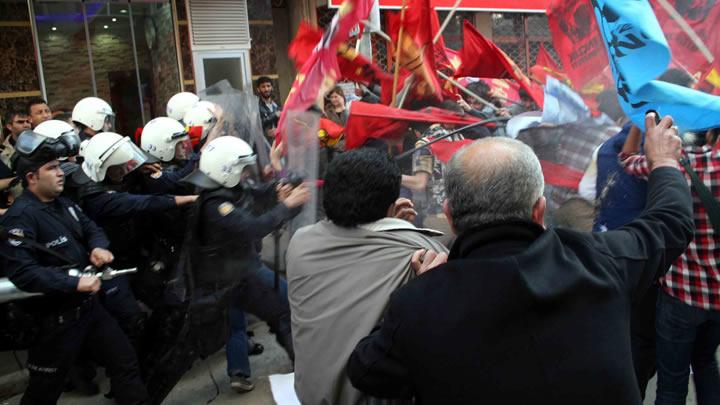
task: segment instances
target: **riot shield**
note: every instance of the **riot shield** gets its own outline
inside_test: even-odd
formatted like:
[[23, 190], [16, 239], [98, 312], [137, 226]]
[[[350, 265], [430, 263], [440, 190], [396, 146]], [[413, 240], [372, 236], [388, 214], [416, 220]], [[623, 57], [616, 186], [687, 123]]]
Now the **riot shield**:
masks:
[[233, 88], [226, 79], [210, 86], [197, 94], [201, 100], [212, 102], [215, 106], [216, 124], [209, 130], [207, 142], [211, 141], [215, 137], [228, 135], [239, 137], [248, 143], [257, 154], [260, 167], [264, 167], [269, 164], [269, 145], [263, 134], [260, 118], [258, 97], [249, 91], [241, 91]]
[[317, 213], [318, 207], [322, 206], [318, 196], [322, 195], [317, 185], [319, 161], [319, 144], [318, 131], [320, 115], [312, 112], [288, 111], [285, 131], [286, 153], [286, 179], [302, 177], [305, 183], [311, 187], [311, 198], [303, 208], [301, 213], [290, 222], [289, 227], [291, 234], [301, 227], [315, 223], [318, 217]]
[[545, 177], [545, 195], [547, 199], [548, 210], [550, 214], [568, 200], [578, 196], [577, 184], [591, 162], [595, 149], [608, 139], [619, 131], [618, 127], [597, 124], [591, 120], [552, 126], [541, 126], [525, 129], [520, 131], [517, 139], [529, 145], [541, 161]]

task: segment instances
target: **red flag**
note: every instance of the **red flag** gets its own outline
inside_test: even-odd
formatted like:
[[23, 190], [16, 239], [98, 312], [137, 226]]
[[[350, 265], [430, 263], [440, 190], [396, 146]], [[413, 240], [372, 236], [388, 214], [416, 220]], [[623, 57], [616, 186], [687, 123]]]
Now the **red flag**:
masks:
[[554, 47], [558, 53], [566, 74], [570, 79], [573, 87], [584, 96], [593, 96], [612, 86], [614, 82], [609, 66], [605, 44], [598, 27], [590, 0], [578, 0], [574, 1], [562, 0], [553, 0], [547, 10], [549, 27], [551, 32]]
[[[468, 73], [468, 69], [474, 68], [480, 61], [480, 65], [476, 68], [488, 69], [481, 66], [483, 65], [491, 67], [487, 70], [492, 70], [495, 75], [478, 75], [484, 77], [490, 77], [503, 78], [508, 77], [514, 79], [532, 98], [538, 106], [543, 107], [544, 94], [542, 89], [538, 85], [531, 82], [529, 78], [525, 75], [509, 56], [492, 42], [488, 40], [480, 33], [475, 28], [472, 24], [465, 20], [463, 29], [465, 45], [462, 50], [463, 58], [463, 64], [461, 68], [464, 73]], [[482, 56], [478, 55], [472, 55], [467, 49], [469, 45], [482, 51]], [[497, 68], [502, 66], [502, 72]]]
[[392, 76], [352, 48], [343, 43], [339, 47], [338, 58], [338, 62], [341, 72], [343, 78], [355, 82], [361, 83], [367, 86], [374, 82], [379, 81], [392, 80]]
[[[671, 49], [674, 64], [684, 69], [697, 80], [701, 78], [703, 74], [709, 73], [712, 68], [710, 60], [720, 55], [720, 32], [718, 32], [718, 23], [720, 19], [720, 4], [715, 0], [668, 0], [668, 2], [700, 40], [700, 44], [695, 43], [679, 24], [657, 0], [651, 0], [650, 2]], [[701, 51], [700, 47], [704, 48], [705, 52]]]
[[409, 122], [415, 121], [433, 123], [446, 123], [460, 125], [468, 125], [479, 121], [476, 117], [461, 116], [449, 111], [433, 108], [427, 108], [420, 111], [413, 111], [390, 107], [380, 104], [372, 104], [355, 101], [351, 105], [345, 131], [346, 141], [345, 147], [348, 150], [362, 146], [367, 139], [388, 138], [402, 135], [406, 130]]
[[345, 0], [333, 18], [329, 27], [320, 40], [296, 77], [287, 99], [278, 124], [279, 132], [278, 136], [281, 140], [286, 117], [287, 111], [304, 111], [314, 105], [320, 110], [323, 106], [324, 94], [331, 89], [340, 76], [340, 69], [338, 65], [337, 52], [339, 45], [348, 39], [351, 30], [363, 20], [368, 18], [372, 5], [372, 0]]
[[446, 163], [461, 149], [475, 141], [468, 139], [453, 141], [445, 139], [432, 144], [428, 146], [432, 154], [441, 162]]
[[530, 73], [533, 78], [541, 83], [545, 84], [547, 75], [549, 75], [563, 82], [568, 85], [571, 85], [569, 79], [561, 70], [555, 61], [545, 47], [544, 44], [541, 44], [536, 59], [535, 65], [530, 69]]
[[334, 147], [342, 137], [345, 130], [344, 127], [336, 123], [325, 118], [320, 118], [319, 122], [318, 133], [318, 137], [320, 142], [323, 146], [327, 146]]
[[[400, 41], [401, 53], [400, 64], [405, 69], [415, 75], [412, 91], [413, 98], [442, 100], [442, 88], [436, 73], [435, 54], [435, 47], [433, 43], [433, 37], [432, 22], [433, 18], [437, 19], [437, 14], [431, 6], [430, 0], [411, 0], [405, 9], [405, 18], [403, 24], [403, 35]], [[388, 17], [390, 35], [395, 46], [398, 42], [398, 38], [401, 22], [400, 16], [396, 14]]]
[[537, 55], [535, 64], [538, 65], [543, 66], [555, 71], [560, 71], [560, 69], [555, 61], [543, 44], [541, 44]]
[[294, 61], [297, 71], [301, 70], [306, 61], [310, 58], [315, 48], [322, 38], [323, 34], [322, 30], [304, 21], [302, 21], [294, 38], [288, 46], [288, 55], [290, 59]]
[[486, 77], [501, 78], [508, 77], [506, 67], [496, 55], [494, 48], [468, 21], [464, 21], [463, 32], [463, 47], [460, 51], [460, 58], [462, 62], [460, 69], [456, 72], [456, 76], [461, 77]]

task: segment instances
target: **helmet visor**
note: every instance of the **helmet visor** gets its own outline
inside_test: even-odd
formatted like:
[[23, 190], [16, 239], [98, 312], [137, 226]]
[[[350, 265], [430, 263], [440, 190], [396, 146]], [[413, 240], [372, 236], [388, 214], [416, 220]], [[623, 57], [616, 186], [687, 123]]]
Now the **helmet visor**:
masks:
[[175, 153], [174, 157], [178, 160], [188, 160], [193, 152], [192, 144], [189, 137], [178, 142], [175, 147]]
[[43, 142], [50, 139], [31, 130], [26, 130], [19, 135], [15, 146], [15, 150], [19, 153], [28, 157], [34, 153]]
[[115, 132], [115, 115], [113, 114], [107, 114], [105, 117], [104, 123], [101, 132]]
[[67, 149], [66, 157], [70, 157], [75, 156], [79, 153], [80, 145], [80, 139], [78, 135], [75, 131], [69, 131], [62, 134], [59, 138], [60, 141]]

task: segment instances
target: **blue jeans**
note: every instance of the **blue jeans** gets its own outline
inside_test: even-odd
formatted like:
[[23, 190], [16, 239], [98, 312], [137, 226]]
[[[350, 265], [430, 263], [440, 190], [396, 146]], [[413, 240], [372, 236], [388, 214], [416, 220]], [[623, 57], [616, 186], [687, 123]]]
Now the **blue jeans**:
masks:
[[230, 329], [230, 337], [226, 346], [227, 370], [229, 376], [241, 376], [249, 379], [251, 374], [248, 351], [249, 351], [246, 327], [245, 310], [259, 317], [269, 325], [271, 332], [275, 332], [278, 343], [287, 351], [291, 358], [294, 358], [290, 325], [290, 312], [287, 289], [287, 284], [284, 279], [280, 279], [278, 293], [274, 289], [274, 272], [264, 265], [256, 271], [247, 276], [246, 280], [235, 290], [232, 304], [229, 309]]
[[662, 291], [658, 296], [656, 320], [658, 386], [655, 405], [685, 405], [688, 391], [689, 372], [692, 365], [698, 405], [720, 404], [720, 375], [715, 355], [720, 342], [720, 311], [706, 310], [688, 305]]

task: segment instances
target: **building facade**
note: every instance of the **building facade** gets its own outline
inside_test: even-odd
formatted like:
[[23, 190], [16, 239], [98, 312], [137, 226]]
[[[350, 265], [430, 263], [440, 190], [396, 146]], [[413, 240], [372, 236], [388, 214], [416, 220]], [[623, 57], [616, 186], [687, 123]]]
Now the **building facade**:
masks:
[[[164, 113], [164, 106], [170, 96], [182, 90], [197, 91], [225, 77], [237, 88], [250, 88], [253, 80], [262, 75], [272, 78], [280, 100], [286, 97], [295, 76], [294, 66], [287, 56], [287, 47], [303, 19], [324, 27], [329, 23], [340, 0], [200, 0], [115, 0], [111, 1], [75, 0], [2, 0], [0, 7], [0, 112], [38, 97], [47, 99], [53, 111], [70, 111], [79, 99], [89, 96], [101, 97], [111, 103], [117, 114], [118, 132], [129, 134], [149, 120]], [[530, 10], [492, 9], [494, 0], [463, 0], [463, 9], [453, 16], [444, 34], [448, 46], [457, 49], [462, 46], [462, 20], [469, 20], [507, 52], [524, 70], [532, 65], [541, 43], [553, 53], [546, 18], [542, 12], [544, 0], [530, 0], [536, 7]], [[379, 66], [387, 67], [386, 42], [379, 36], [373, 35], [374, 55]], [[392, 0], [381, 0], [384, 14], [393, 8]], [[439, 5], [440, 20], [449, 13]], [[473, 2], [469, 8], [464, 5]]]

